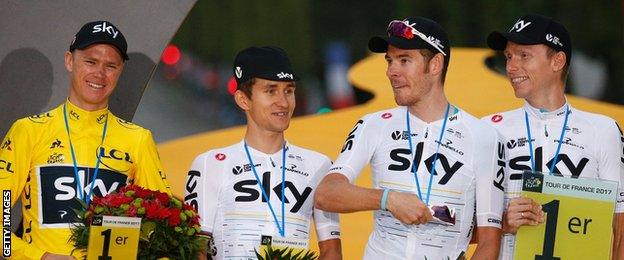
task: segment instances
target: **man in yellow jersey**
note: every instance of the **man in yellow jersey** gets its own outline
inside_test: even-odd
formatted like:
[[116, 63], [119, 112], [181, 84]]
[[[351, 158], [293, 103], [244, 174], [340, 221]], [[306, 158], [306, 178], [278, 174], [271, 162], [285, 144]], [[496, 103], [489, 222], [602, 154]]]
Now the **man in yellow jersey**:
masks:
[[116, 86], [128, 57], [126, 40], [117, 27], [106, 21], [96, 21], [85, 24], [77, 33], [64, 57], [65, 65], [70, 77], [69, 94], [67, 101], [51, 111], [17, 120], [12, 126], [0, 147], [0, 187], [3, 191], [3, 197], [10, 197], [11, 206], [20, 198], [22, 202], [24, 233], [22, 238], [10, 234], [10, 250], [3, 250], [4, 256], [19, 259], [72, 259], [73, 246], [68, 240], [70, 236], [70, 224], [77, 220], [73, 210], [80, 207], [79, 199], [89, 204], [93, 196], [103, 196], [130, 182], [150, 189], [171, 192], [163, 173], [155, 145], [150, 131], [116, 117], [108, 109], [108, 100]]

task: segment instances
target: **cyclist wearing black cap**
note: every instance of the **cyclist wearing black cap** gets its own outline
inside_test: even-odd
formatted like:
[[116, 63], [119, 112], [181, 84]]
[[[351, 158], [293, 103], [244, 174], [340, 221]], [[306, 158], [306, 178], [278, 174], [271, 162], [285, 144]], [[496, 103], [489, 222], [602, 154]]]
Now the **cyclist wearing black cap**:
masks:
[[503, 225], [503, 239], [501, 253], [502, 259], [513, 259], [515, 244], [515, 235], [518, 229], [527, 225], [534, 226], [544, 222], [545, 216], [540, 204], [528, 198], [519, 198], [522, 182], [522, 172], [526, 170], [552, 173], [556, 175], [577, 178], [594, 178], [613, 181], [620, 183], [615, 210], [615, 233], [613, 247], [614, 256], [623, 257], [622, 230], [624, 224], [623, 167], [621, 134], [615, 121], [608, 117], [579, 110], [570, 105], [565, 96], [564, 90], [572, 53], [571, 42], [568, 32], [562, 24], [548, 17], [530, 13], [518, 19], [508, 32], [492, 32], [487, 39], [488, 46], [492, 49], [504, 52], [506, 59], [506, 74], [513, 88], [516, 97], [525, 99], [525, 105], [515, 110], [495, 114], [482, 118], [497, 129], [508, 145], [510, 174], [506, 176], [505, 202], [506, 206]]
[[202, 234], [212, 235], [214, 240], [211, 252], [216, 259], [256, 259], [256, 252], [262, 242], [270, 241], [273, 246], [287, 246], [295, 248], [308, 248], [311, 220], [314, 220], [321, 259], [341, 259], [341, 250], [338, 214], [324, 212], [314, 208], [313, 200], [317, 185], [331, 165], [330, 159], [324, 155], [295, 145], [285, 140], [284, 131], [288, 128], [295, 106], [296, 77], [286, 52], [280, 48], [272, 46], [246, 48], [238, 53], [235, 59], [233, 69], [238, 88], [234, 97], [237, 104], [245, 113], [247, 120], [247, 128], [243, 140], [230, 146], [210, 150], [196, 157], [188, 174], [184, 199], [197, 209], [201, 217]]
[[11, 192], [11, 206], [20, 198], [22, 203], [24, 234], [22, 238], [11, 234], [11, 257], [17, 259], [75, 259], [70, 254], [74, 248], [69, 241], [71, 224], [77, 219], [74, 210], [81, 208], [77, 198], [88, 204], [94, 196], [103, 196], [131, 182], [146, 188], [170, 193], [150, 131], [116, 117], [108, 109], [108, 99], [115, 88], [128, 57], [126, 40], [117, 27], [106, 20], [86, 23], [75, 36], [65, 56], [65, 65], [70, 77], [69, 94], [67, 101], [49, 112], [17, 120], [12, 126], [0, 147], [0, 188]]
[[[476, 250], [475, 259], [495, 259], [498, 254], [500, 238], [501, 216], [503, 208], [503, 189], [502, 184], [505, 168], [498, 163], [505, 158], [504, 146], [499, 142], [499, 137], [494, 129], [449, 102], [444, 93], [444, 80], [450, 57], [450, 44], [444, 29], [434, 21], [420, 17], [391, 21], [387, 30], [388, 35], [369, 39], [369, 49], [374, 52], [384, 53], [387, 66], [386, 74], [390, 82], [398, 107], [369, 114], [360, 119], [350, 133], [338, 158], [320, 185], [316, 194], [316, 205], [323, 210], [341, 213], [374, 210], [374, 230], [370, 236], [364, 255], [364, 259], [457, 259], [465, 256], [472, 232], [476, 230], [481, 240]], [[373, 189], [358, 186], [352, 184], [369, 162], [372, 169]]]

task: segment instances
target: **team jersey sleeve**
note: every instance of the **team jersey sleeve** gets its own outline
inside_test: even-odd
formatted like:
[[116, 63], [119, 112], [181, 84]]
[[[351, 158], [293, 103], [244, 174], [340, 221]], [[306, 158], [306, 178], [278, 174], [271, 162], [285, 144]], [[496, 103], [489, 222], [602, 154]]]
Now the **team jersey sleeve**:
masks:
[[[340, 239], [340, 232], [339, 213], [334, 213], [326, 212], [316, 208], [314, 208], [313, 213], [313, 218], [316, 230], [317, 238], [318, 242], [333, 239]], [[325, 157], [324, 161], [321, 166], [317, 171], [315, 176], [323, 176], [331, 166], [331, 161]]]
[[[24, 120], [17, 120], [12, 126], [0, 145], [0, 190], [2, 190], [3, 199], [9, 199], [11, 208], [16, 203], [23, 191], [29, 172], [31, 160], [31, 153], [34, 141]], [[15, 259], [41, 259], [45, 251], [32, 244], [30, 244], [11, 233], [11, 257]], [[4, 220], [4, 214], [2, 216]]]
[[612, 120], [608, 120], [610, 121], [607, 126], [601, 129], [597, 129], [596, 133], [597, 133], [596, 137], [599, 142], [597, 146], [599, 150], [599, 175], [600, 179], [614, 181], [618, 183], [618, 191], [616, 201], [615, 213], [624, 213], [624, 186], [624, 149], [623, 145], [624, 139], [618, 125]]
[[200, 223], [202, 231], [208, 233], [212, 233], [218, 207], [218, 202], [221, 190], [222, 176], [222, 165], [219, 163], [211, 163], [214, 157], [210, 152], [199, 156], [195, 159], [188, 173], [185, 188], [185, 203], [188, 203], [196, 209], [200, 217]]
[[357, 178], [363, 169], [370, 161], [373, 155], [376, 143], [378, 139], [378, 133], [375, 133], [371, 128], [370, 115], [360, 118], [349, 133], [343, 146], [341, 152], [333, 166], [329, 169], [329, 173], [339, 173], [347, 177], [350, 182], [354, 182]]
[[501, 228], [504, 205], [504, 181], [507, 169], [506, 165], [507, 153], [501, 137], [493, 128], [489, 127], [485, 133], [491, 133], [487, 139], [483, 139], [478, 142], [474, 160], [476, 172], [476, 216], [477, 226], [482, 227], [492, 227]]
[[137, 170], [134, 177], [134, 183], [138, 185], [152, 190], [156, 190], [170, 194], [171, 194], [170, 187], [165, 174], [162, 170], [161, 162], [151, 132], [148, 130], [144, 130], [140, 140], [137, 154], [138, 158], [137, 165]]

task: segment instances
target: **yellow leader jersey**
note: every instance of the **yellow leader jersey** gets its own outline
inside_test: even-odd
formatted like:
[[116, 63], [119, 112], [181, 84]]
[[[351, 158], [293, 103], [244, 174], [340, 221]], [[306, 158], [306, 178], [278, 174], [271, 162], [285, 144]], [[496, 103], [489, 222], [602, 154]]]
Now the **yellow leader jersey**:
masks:
[[[146, 188], [171, 193], [160, 163], [155, 144], [150, 131], [116, 117], [107, 109], [95, 111], [85, 111], [66, 101], [67, 120], [77, 164], [79, 184], [77, 180], [70, 149], [70, 142], [66, 128], [62, 105], [49, 112], [21, 119], [14, 123], [0, 146], [0, 190], [11, 190], [11, 206], [20, 198], [22, 202], [24, 233], [22, 239], [11, 234], [11, 257], [17, 259], [40, 259], [45, 252], [61, 254], [70, 254], [73, 248], [70, 238], [70, 224], [77, 219], [73, 209], [78, 209], [80, 205], [76, 197], [103, 196], [129, 183], [133, 183]], [[97, 178], [93, 182], [99, 147], [103, 148]], [[105, 137], [102, 143], [102, 135], [106, 120], [107, 129]], [[84, 196], [76, 196], [81, 189]]]

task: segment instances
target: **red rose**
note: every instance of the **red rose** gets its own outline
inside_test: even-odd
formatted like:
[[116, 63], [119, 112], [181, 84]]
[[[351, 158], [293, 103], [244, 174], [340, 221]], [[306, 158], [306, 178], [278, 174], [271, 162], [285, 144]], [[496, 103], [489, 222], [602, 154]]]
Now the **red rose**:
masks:
[[163, 205], [168, 205], [170, 201], [170, 197], [167, 193], [159, 192], [155, 194], [155, 196], [158, 201]]
[[152, 201], [145, 201], [143, 206], [145, 207], [146, 211], [146, 217], [149, 219], [157, 219], [158, 214], [160, 207], [158, 204]]
[[176, 208], [170, 210], [170, 214], [168, 218], [168, 220], [169, 226], [173, 227], [178, 225], [181, 223], [181, 219], [180, 216], [181, 210]]
[[142, 198], [146, 198], [150, 195], [151, 191], [137, 186], [137, 189], [135, 191], [135, 197]]
[[[124, 196], [126, 195], [120, 194], [123, 196], [110, 196], [110, 200], [106, 206], [113, 207], [118, 207], [123, 204], [130, 204], [128, 203], [132, 202], [133, 198], [129, 197]], [[105, 197], [104, 200], [105, 200], [109, 197]]]

